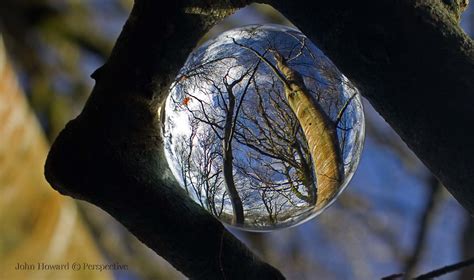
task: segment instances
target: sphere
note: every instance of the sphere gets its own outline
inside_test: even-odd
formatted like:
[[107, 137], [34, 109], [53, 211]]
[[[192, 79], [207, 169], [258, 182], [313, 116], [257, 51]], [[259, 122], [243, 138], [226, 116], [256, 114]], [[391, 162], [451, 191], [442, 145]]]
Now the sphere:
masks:
[[308, 38], [296, 29], [277, 25], [251, 25], [227, 31], [199, 47], [191, 53], [172, 86], [164, 108], [163, 129], [166, 158], [172, 172], [186, 193], [195, 201], [224, 223], [246, 230], [265, 231], [292, 226], [303, 222], [319, 214], [334, 201], [347, 186], [357, 167], [364, 142], [364, 115], [359, 91]]

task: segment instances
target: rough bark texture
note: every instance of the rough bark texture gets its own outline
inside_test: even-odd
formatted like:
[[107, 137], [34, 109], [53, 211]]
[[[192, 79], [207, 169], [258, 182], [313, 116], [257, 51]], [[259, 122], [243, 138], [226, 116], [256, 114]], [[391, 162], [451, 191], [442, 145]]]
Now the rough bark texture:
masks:
[[[189, 53], [203, 34], [218, 20], [234, 11], [231, 7], [241, 7], [246, 1], [167, 1], [168, 8], [159, 0], [137, 0], [132, 13], [107, 63], [93, 75], [97, 82], [92, 94], [80, 116], [68, 124], [52, 146], [46, 165], [46, 177], [53, 187], [62, 193], [94, 203], [107, 211], [127, 227], [141, 240], [190, 278], [198, 279], [279, 279], [283, 276], [275, 269], [259, 260], [216, 220], [188, 198], [180, 189], [170, 172], [164, 157], [158, 109], [167, 94], [168, 87]], [[271, 3], [287, 16], [305, 33], [318, 44], [353, 82], [459, 201], [469, 212], [474, 213], [474, 163], [474, 134], [469, 131], [474, 119], [471, 113], [474, 96], [473, 42], [457, 27], [455, 19], [441, 2], [416, 0], [330, 1], [276, 0]]]
[[223, 157], [223, 167], [224, 181], [229, 194], [232, 205], [233, 210], [233, 214], [232, 223], [242, 225], [245, 219], [244, 216], [243, 204], [235, 184], [233, 170], [233, 158], [232, 139], [234, 118], [235, 102], [235, 96], [233, 92], [233, 87], [226, 84], [227, 92], [229, 97], [225, 121], [224, 131], [224, 135], [222, 151]]
[[48, 157], [45, 171], [48, 181], [61, 193], [91, 202], [108, 212], [123, 224], [143, 242], [162, 256], [187, 276], [193, 279], [283, 279], [281, 273], [266, 263], [262, 262], [224, 228], [222, 224], [191, 200], [180, 188], [170, 172], [164, 157], [158, 108], [166, 96], [168, 88], [187, 56], [198, 40], [216, 21], [230, 13], [233, 9], [216, 9], [217, 13], [210, 13], [196, 8], [184, 10], [184, 5], [177, 0], [175, 7], [163, 7], [159, 1], [138, 1], [107, 63], [93, 75], [97, 83], [82, 113], [67, 125], [55, 141]]
[[339, 68], [359, 89], [375, 108], [396, 131], [406, 143], [470, 214], [474, 214], [474, 136], [471, 130], [474, 119], [473, 111], [474, 97], [474, 45], [472, 40], [461, 30], [456, 21], [457, 16], [450, 13], [449, 9], [440, 1], [415, 0], [389, 1], [286, 1], [273, 1], [274, 6], [284, 14], [324, 51]]
[[312, 98], [308, 91], [300, 74], [289, 67], [279, 53], [275, 57], [277, 61], [277, 67], [287, 81], [284, 85], [286, 98], [290, 107], [295, 114], [302, 128], [309, 147], [313, 162], [317, 180], [317, 193], [316, 208], [322, 208], [337, 194], [343, 178], [343, 163], [341, 157], [335, 124], [330, 119], [319, 104]]

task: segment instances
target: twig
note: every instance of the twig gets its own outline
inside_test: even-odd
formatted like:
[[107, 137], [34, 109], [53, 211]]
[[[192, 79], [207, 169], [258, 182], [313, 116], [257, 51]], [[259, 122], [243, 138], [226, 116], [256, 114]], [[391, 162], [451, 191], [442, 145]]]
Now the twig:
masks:
[[417, 280], [423, 280], [430, 279], [444, 275], [464, 268], [471, 265], [474, 265], [474, 257], [467, 260], [453, 264], [449, 265], [443, 267], [421, 275], [415, 278]]
[[394, 274], [381, 278], [381, 280], [393, 280], [400, 279], [402, 278], [404, 274], [402, 273], [397, 273], [395, 274]]
[[416, 269], [419, 263], [422, 258], [422, 255], [426, 245], [426, 240], [428, 235], [429, 229], [436, 215], [436, 209], [440, 202], [440, 198], [442, 194], [442, 190], [441, 185], [435, 176], [431, 176], [427, 187], [430, 188], [430, 192], [428, 196], [426, 205], [423, 211], [419, 221], [420, 226], [419, 226], [415, 241], [414, 249], [410, 257], [406, 261], [404, 271], [408, 278], [413, 277]]
[[[435, 278], [450, 273], [460, 270], [469, 266], [474, 265], [474, 257], [463, 261], [449, 265], [443, 267], [418, 276], [412, 279], [419, 280], [426, 280]], [[394, 274], [381, 278], [381, 280], [391, 280], [404, 278], [407, 276], [403, 273], [396, 273], [398, 274]]]

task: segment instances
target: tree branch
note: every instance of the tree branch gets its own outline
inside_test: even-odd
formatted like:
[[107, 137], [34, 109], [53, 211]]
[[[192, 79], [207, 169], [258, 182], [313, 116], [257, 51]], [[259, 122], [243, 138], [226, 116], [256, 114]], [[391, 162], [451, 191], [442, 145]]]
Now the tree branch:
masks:
[[409, 275], [405, 275], [404, 273], [398, 273], [387, 276], [382, 278], [382, 280], [408, 279], [406, 278], [417, 280], [427, 280], [436, 278], [452, 272], [459, 271], [468, 267], [474, 265], [474, 258], [472, 258], [453, 264], [442, 267], [429, 272], [425, 273], [414, 278], [409, 277]]
[[442, 195], [442, 191], [441, 186], [437, 179], [432, 176], [430, 176], [428, 184], [429, 192], [426, 204], [422, 212], [422, 214], [419, 220], [419, 225], [415, 241], [411, 255], [406, 259], [404, 271], [408, 278], [412, 278], [413, 277], [418, 265], [421, 261], [423, 252], [425, 249], [429, 231], [436, 216], [436, 209], [440, 204]]
[[414, 279], [418, 280], [426, 280], [435, 278], [452, 272], [457, 271], [469, 266], [474, 265], [474, 258], [472, 258], [461, 262], [449, 265], [443, 267], [424, 274], [419, 276]]
[[309, 2], [301, 0], [291, 1], [276, 0], [271, 3], [286, 16], [324, 51], [344, 74], [348, 77], [416, 154], [470, 214], [474, 214], [474, 145], [474, 134], [468, 131], [474, 121], [472, 106], [474, 98], [474, 43], [461, 29], [456, 21], [457, 16], [440, 1], [417, 0], [389, 1], [317, 1]]
[[188, 197], [175, 180], [169, 169], [164, 155], [160, 121], [158, 109], [167, 94], [167, 90], [185, 59], [200, 37], [219, 19], [231, 13], [234, 9], [222, 7], [214, 10], [208, 9], [210, 14], [197, 14], [206, 11], [188, 7], [178, 0], [173, 8], [165, 8], [157, 1], [137, 1], [107, 63], [94, 74], [96, 85], [82, 113], [74, 120], [69, 123], [54, 142], [47, 160], [45, 170], [46, 177], [55, 189], [64, 194], [91, 202], [105, 210], [127, 227], [137, 237], [191, 279], [283, 279], [281, 273], [255, 256], [219, 222]]

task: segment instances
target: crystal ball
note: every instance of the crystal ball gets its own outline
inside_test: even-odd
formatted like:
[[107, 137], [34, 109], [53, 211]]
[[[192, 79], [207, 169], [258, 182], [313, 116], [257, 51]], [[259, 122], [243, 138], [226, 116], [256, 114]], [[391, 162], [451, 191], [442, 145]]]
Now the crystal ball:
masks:
[[253, 231], [267, 231], [296, 225], [317, 216], [336, 199], [348, 184], [358, 165], [364, 140], [364, 116], [360, 94], [354, 86], [321, 51], [301, 32], [290, 27], [275, 25], [252, 25], [229, 30], [203, 44], [191, 53], [172, 85], [164, 108], [163, 129], [165, 153], [170, 169], [186, 193], [195, 201], [224, 223], [241, 229]]

